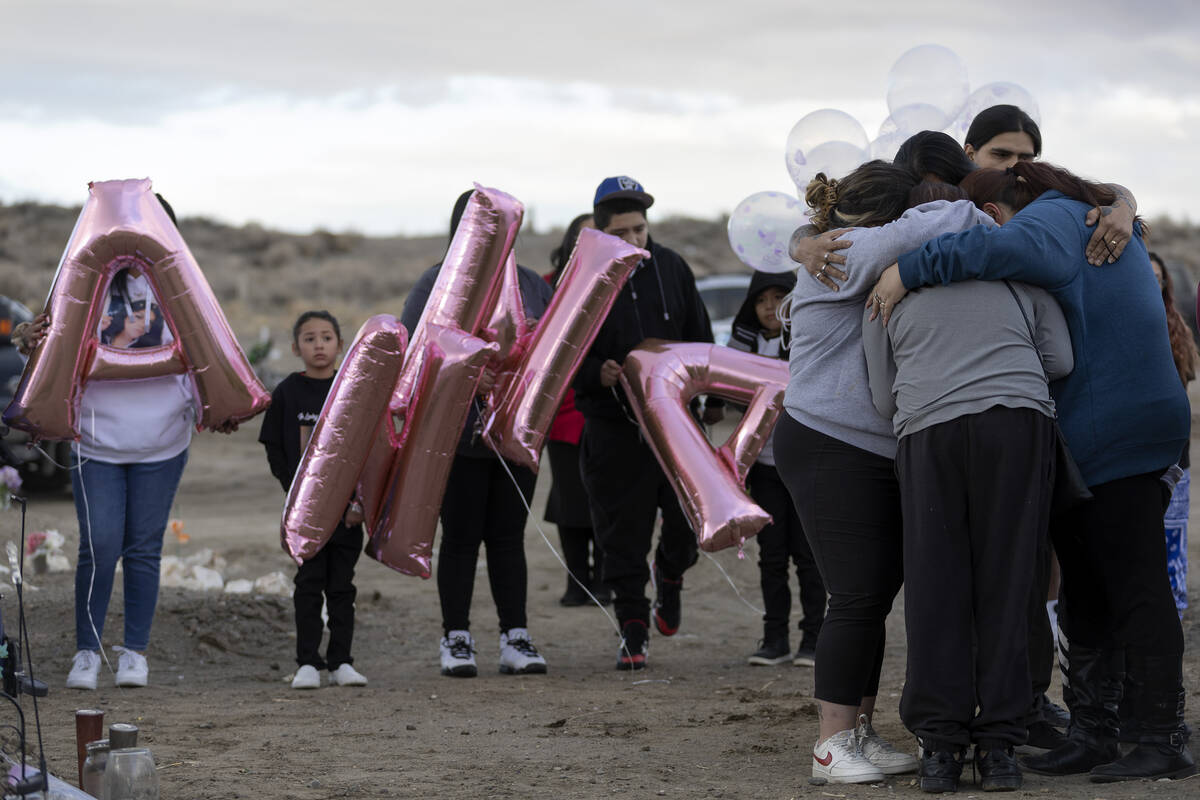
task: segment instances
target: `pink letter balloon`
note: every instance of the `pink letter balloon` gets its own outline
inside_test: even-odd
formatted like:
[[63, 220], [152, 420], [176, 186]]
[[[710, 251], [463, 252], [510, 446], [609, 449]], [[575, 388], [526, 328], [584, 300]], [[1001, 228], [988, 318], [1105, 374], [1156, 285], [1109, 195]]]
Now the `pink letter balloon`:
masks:
[[367, 547], [368, 555], [402, 573], [428, 578], [440, 506], [459, 439], [484, 366], [498, 354], [498, 346], [453, 328], [431, 325], [426, 328], [425, 354], [421, 361], [422, 366], [392, 461], [383, 496], [369, 499], [371, 506], [378, 509]]
[[[699, 540], [700, 548], [711, 552], [742, 543], [769, 523], [771, 518], [747, 496], [743, 488], [745, 476], [772, 430], [781, 408], [788, 377], [788, 366], [781, 360], [754, 355], [711, 344], [676, 343], [648, 340], [631, 352], [624, 362], [621, 380], [647, 440], [668, 477]], [[686, 406], [699, 393], [711, 393], [748, 405], [745, 415], [727, 442], [716, 450], [708, 443]]]
[[409, 355], [393, 395], [392, 410], [402, 415], [413, 392], [425, 353], [426, 328], [432, 325], [455, 328], [475, 336], [483, 335], [495, 311], [503, 280], [503, 273], [523, 218], [523, 205], [516, 199], [498, 190], [477, 186], [466, 207], [416, 329], [410, 332]]
[[323, 547], [336, 528], [354, 494], [371, 446], [381, 437], [386, 445], [391, 420], [389, 402], [401, 369], [407, 341], [407, 331], [393, 315], [378, 315], [369, 319], [358, 332], [338, 372], [302, 458], [287, 498], [282, 525], [282, 538], [286, 550], [299, 563], [310, 558]]
[[536, 471], [546, 435], [574, 375], [596, 336], [618, 293], [639, 262], [650, 254], [617, 238], [592, 229], [583, 229], [570, 257], [555, 295], [517, 362], [502, 370], [492, 394], [484, 434], [504, 457]]
[[[200, 413], [199, 427], [212, 429], [251, 418], [266, 408], [271, 398], [249, 364], [199, 268], [178, 231], [154, 195], [148, 179], [89, 183], [89, 195], [63, 256], [45, 306], [50, 322], [47, 335], [31, 356], [13, 400], [4, 414], [4, 422], [39, 439], [73, 439], [79, 436], [78, 405], [86, 380], [128, 380], [185, 372], [191, 377]], [[114, 274], [127, 267], [137, 267], [145, 273], [158, 299], [175, 341], [159, 347], [133, 351], [100, 344], [95, 333], [106, 306], [105, 294]]]

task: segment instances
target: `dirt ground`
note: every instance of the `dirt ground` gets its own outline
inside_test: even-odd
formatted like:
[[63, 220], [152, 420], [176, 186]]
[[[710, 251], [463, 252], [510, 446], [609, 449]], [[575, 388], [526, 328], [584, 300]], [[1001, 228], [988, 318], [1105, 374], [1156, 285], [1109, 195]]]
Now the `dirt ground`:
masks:
[[[50, 770], [73, 783], [76, 771], [73, 711], [101, 707], [108, 722], [134, 722], [158, 760], [163, 798], [592, 797], [863, 798], [921, 795], [911, 775], [866, 787], [809, 786], [811, 750], [817, 731], [811, 668], [752, 668], [744, 662], [761, 634], [760, 617], [736, 594], [759, 606], [755, 546], [749, 543], [742, 561], [730, 550], [702, 560], [686, 577], [683, 630], [673, 638], [652, 638], [649, 669], [635, 673], [615, 672], [616, 628], [597, 607], [561, 608], [564, 572], [537, 531], [538, 522], [557, 546], [556, 530], [540, 520], [550, 476], [545, 468], [526, 537], [529, 560], [529, 627], [550, 666], [548, 675], [515, 677], [498, 674], [496, 620], [481, 558], [473, 608], [481, 674], [473, 681], [440, 677], [437, 663], [440, 620], [435, 583], [397, 574], [364, 556], [359, 565], [355, 664], [371, 681], [366, 689], [329, 688], [303, 693], [289, 690], [294, 644], [290, 598], [163, 589], [149, 653], [150, 687], [117, 690], [106, 667], [96, 693], [63, 688], [74, 647], [71, 572], [30, 576], [25, 602], [36, 674], [52, 688], [37, 706]], [[191, 542], [180, 544], [168, 533], [166, 555], [185, 555], [210, 546], [227, 560], [226, 580], [294, 570], [277, 543], [282, 493], [269, 474], [253, 423], [229, 438], [207, 433], [196, 438], [173, 515], [183, 521]], [[1200, 797], [1200, 780], [1098, 786], [1082, 778], [1056, 779], [1027, 775], [1022, 796], [1078, 798]], [[892, 615], [876, 727], [902, 748], [913, 746], [896, 713], [904, 674], [903, 619], [899, 601]], [[73, 565], [78, 529], [68, 495], [30, 499], [28, 531], [56, 528], [64, 534]], [[1200, 729], [1200, 625], [1195, 607], [1185, 617], [1189, 722]], [[119, 580], [103, 640], [119, 644], [122, 620]], [[1, 609], [10, 633], [16, 622], [15, 592], [6, 585]], [[0, 539], [16, 538], [19, 516], [0, 512]], [[1200, 566], [1200, 535], [1193, 503], [1191, 562]], [[962, 794], [978, 794], [967, 769]], [[1193, 598], [1200, 597], [1199, 567], [1190, 585]], [[33, 737], [33, 703], [22, 701]]]

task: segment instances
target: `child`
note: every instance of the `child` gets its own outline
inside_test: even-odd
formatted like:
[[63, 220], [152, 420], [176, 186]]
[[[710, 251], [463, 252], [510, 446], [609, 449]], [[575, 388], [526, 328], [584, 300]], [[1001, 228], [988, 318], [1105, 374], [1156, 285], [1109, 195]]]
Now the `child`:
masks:
[[[299, 568], [295, 580], [294, 602], [297, 634], [297, 670], [291, 683], [292, 689], [315, 689], [321, 686], [319, 670], [329, 668], [329, 685], [364, 686], [368, 680], [353, 668], [351, 655], [356, 589], [353, 583], [354, 568], [363, 546], [362, 508], [355, 500], [325, 546]], [[338, 321], [324, 310], [301, 313], [293, 328], [293, 353], [303, 361], [304, 371], [291, 374], [277, 386], [265, 416], [259, 439], [265, 446], [272, 473], [288, 491], [337, 370], [337, 358], [343, 347]], [[324, 660], [319, 652], [323, 626], [321, 617], [323, 593], [328, 612], [329, 640]]]
[[[759, 649], [747, 659], [750, 665], [778, 665], [790, 660], [797, 666], [814, 666], [818, 634], [825, 615], [826, 592], [807, 539], [789, 493], [775, 468], [772, 442], [769, 436], [760, 456], [749, 472], [747, 483], [751, 497], [772, 516], [774, 522], [758, 533], [760, 579], [764, 605], [764, 634]], [[734, 321], [729, 346], [735, 349], [786, 360], [788, 356], [788, 337], [777, 314], [778, 306], [795, 285], [796, 277], [792, 272], [776, 274], [755, 271], [746, 298]], [[791, 655], [788, 628], [791, 605], [789, 581], [789, 558], [795, 564], [804, 616], [798, 627], [804, 633], [795, 657]]]

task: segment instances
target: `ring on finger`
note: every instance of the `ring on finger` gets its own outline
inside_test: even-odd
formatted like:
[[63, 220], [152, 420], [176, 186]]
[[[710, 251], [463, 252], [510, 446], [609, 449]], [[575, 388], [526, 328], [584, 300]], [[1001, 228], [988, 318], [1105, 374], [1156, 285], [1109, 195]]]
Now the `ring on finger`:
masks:
[[827, 277], [826, 272], [827, 267], [829, 266], [828, 263], [823, 263], [817, 274], [822, 277]]

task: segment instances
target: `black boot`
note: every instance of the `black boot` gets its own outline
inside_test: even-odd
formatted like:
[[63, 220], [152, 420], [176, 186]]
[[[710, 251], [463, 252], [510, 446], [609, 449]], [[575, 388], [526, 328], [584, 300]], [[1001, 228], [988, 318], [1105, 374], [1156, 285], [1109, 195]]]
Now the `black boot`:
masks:
[[588, 544], [591, 537], [589, 529], [582, 528], [558, 526], [564, 561], [568, 570], [566, 591], [560, 599], [560, 604], [568, 607], [585, 605], [591, 602], [583, 586], [591, 583], [588, 562]]
[[1184, 724], [1185, 691], [1182, 685], [1182, 656], [1146, 656], [1131, 652], [1126, 655], [1127, 685], [1131, 692], [1129, 707], [1138, 729], [1138, 745], [1120, 760], [1091, 769], [1091, 780], [1095, 782], [1110, 782], [1139, 779], [1185, 778], [1196, 773], [1197, 767], [1187, 747], [1187, 735]]
[[1020, 763], [1031, 772], [1053, 775], [1083, 774], [1095, 767], [1115, 761], [1120, 757], [1118, 742], [1118, 708], [1121, 698], [1124, 675], [1122, 651], [1087, 648], [1071, 643], [1068, 670], [1069, 692], [1071, 717], [1066, 744], [1044, 754], [1024, 757]]

